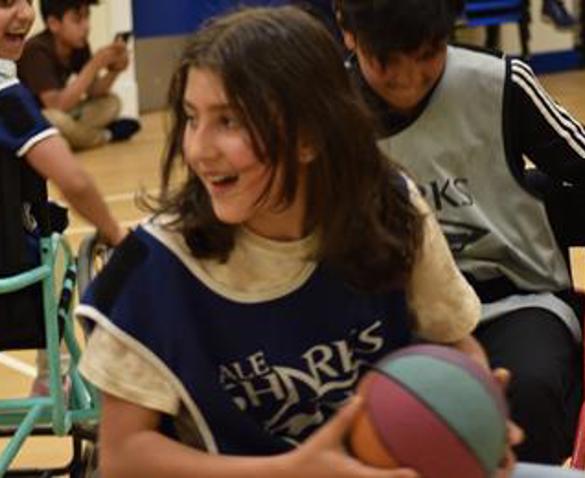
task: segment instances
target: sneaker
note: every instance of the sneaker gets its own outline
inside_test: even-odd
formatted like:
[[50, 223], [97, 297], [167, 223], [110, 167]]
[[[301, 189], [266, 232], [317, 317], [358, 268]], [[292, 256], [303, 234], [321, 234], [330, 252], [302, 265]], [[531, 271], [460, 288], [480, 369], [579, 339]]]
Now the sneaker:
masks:
[[137, 120], [129, 118], [120, 118], [108, 124], [106, 128], [110, 133], [110, 141], [115, 142], [128, 140], [131, 137], [141, 129], [141, 125]]
[[562, 0], [543, 0], [542, 15], [544, 20], [552, 22], [557, 28], [564, 29], [568, 29], [575, 26], [577, 22], [574, 16], [568, 12]]

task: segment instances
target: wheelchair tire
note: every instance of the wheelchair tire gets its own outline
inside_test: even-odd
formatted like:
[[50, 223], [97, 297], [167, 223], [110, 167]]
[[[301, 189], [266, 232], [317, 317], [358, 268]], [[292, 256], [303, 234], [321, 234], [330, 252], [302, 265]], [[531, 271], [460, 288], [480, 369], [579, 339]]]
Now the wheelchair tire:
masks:
[[85, 440], [81, 459], [79, 462], [73, 465], [70, 474], [70, 478], [99, 478], [98, 463], [98, 448], [96, 444]]

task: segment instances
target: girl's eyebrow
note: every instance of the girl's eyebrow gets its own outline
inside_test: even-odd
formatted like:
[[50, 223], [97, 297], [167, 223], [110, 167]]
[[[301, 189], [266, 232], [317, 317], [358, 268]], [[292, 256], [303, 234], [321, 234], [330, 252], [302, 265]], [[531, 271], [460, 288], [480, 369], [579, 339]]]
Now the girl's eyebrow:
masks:
[[[216, 103], [208, 106], [206, 109], [210, 110], [213, 112], [217, 112], [232, 111], [233, 107], [227, 103]], [[185, 110], [196, 111], [198, 108], [192, 103], [188, 100], [185, 99], [183, 102], [183, 106]]]

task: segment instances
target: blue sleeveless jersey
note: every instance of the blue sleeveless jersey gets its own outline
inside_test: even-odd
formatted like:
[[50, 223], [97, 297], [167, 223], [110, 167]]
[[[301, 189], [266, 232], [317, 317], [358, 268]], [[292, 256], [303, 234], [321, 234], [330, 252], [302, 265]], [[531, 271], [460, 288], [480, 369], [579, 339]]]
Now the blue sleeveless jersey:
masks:
[[140, 228], [124, 241], [102, 273], [85, 294], [83, 303], [92, 307], [117, 331], [138, 341], [137, 350], [146, 347], [163, 363], [186, 391], [198, 412], [192, 417], [199, 429], [205, 431], [207, 450], [228, 454], [263, 455], [281, 452], [302, 441], [323, 423], [351, 394], [359, 377], [367, 370], [367, 366], [393, 350], [409, 343], [411, 336], [405, 296], [402, 290], [378, 295], [354, 291], [324, 266], [318, 266], [302, 286], [275, 300], [252, 303], [237, 302], [212, 291], [166, 246], [144, 229]]
[[40, 140], [57, 133], [56, 129], [45, 119], [32, 94], [16, 78], [0, 84], [0, 147], [14, 155], [20, 157], [27, 153], [30, 148]]

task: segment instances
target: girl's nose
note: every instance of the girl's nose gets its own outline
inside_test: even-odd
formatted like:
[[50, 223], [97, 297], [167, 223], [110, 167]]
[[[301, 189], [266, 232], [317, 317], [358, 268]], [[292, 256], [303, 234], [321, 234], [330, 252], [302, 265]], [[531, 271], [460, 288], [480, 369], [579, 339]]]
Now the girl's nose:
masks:
[[209, 163], [214, 161], [217, 156], [216, 149], [214, 145], [212, 134], [204, 128], [200, 126], [193, 128], [187, 127], [184, 136], [183, 146], [185, 159], [191, 165], [208, 165]]

